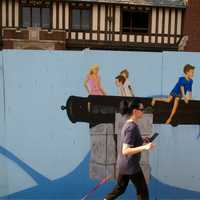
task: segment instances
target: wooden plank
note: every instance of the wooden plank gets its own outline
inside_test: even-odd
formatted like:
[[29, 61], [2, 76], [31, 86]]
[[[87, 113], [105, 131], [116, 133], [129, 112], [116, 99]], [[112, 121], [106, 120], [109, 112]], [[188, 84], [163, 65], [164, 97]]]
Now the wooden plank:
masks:
[[9, 0], [6, 0], [6, 27], [10, 26], [9, 25]]
[[175, 38], [173, 39], [176, 41], [174, 41], [176, 45], [177, 41], [176, 43], [177, 35], [177, 29], [178, 15], [178, 10], [176, 8], [175, 13], [175, 34], [174, 32]]
[[92, 10], [92, 31], [97, 31], [97, 30], [98, 26], [97, 28], [98, 24], [98, 5], [94, 4], [93, 3]]
[[15, 6], [14, 11], [15, 9], [14, 16], [14, 25], [15, 27], [19, 27], [19, 17], [20, 19], [19, 14], [19, 2], [17, 1], [15, 1]]
[[97, 40], [100, 41], [100, 26], [101, 12], [101, 8], [99, 3], [98, 6], [97, 13], [98, 11], [97, 16]]
[[64, 17], [63, 8], [63, 2], [59, 2], [58, 5], [58, 21], [59, 19], [58, 24], [58, 29], [63, 29], [63, 15]]
[[103, 40], [107, 41], [108, 40], [107, 35], [108, 37], [108, 6], [106, 3], [105, 8], [105, 39]]
[[159, 8], [156, 8], [156, 32], [155, 37], [156, 35], [155, 42], [156, 43], [158, 43], [158, 33], [159, 19]]
[[163, 14], [162, 27], [162, 34], [163, 34], [161, 43], [163, 44], [164, 42], [164, 35], [165, 21], [165, 9], [163, 7]]
[[15, 0], [12, 0], [12, 20], [11, 18], [12, 22], [12, 27], [15, 27]]
[[65, 23], [65, 29], [68, 30], [69, 28], [69, 19], [70, 21], [69, 16], [69, 3], [65, 3], [65, 21], [64, 19]]
[[52, 25], [53, 29], [56, 29], [57, 27], [57, 2], [53, 2], [52, 5]]
[[168, 30], [168, 43], [170, 43], [171, 27], [171, 13], [172, 11], [170, 7], [169, 12], [169, 17]]
[[65, 12], [65, 4], [67, 3], [63, 2], [62, 3], [62, 10], [63, 14], [62, 18], [63, 24], [62, 25], [62, 29], [65, 30], [65, 20], [66, 16], [65, 18], [66, 13]]
[[[0, 31], [3, 31], [2, 30], [2, 13], [3, 15], [2, 8], [2, 1], [0, 1]], [[1, 36], [2, 38], [2, 33], [0, 32], [0, 39], [2, 39]]]
[[59, 2], [56, 2], [56, 28], [58, 31], [59, 27]]

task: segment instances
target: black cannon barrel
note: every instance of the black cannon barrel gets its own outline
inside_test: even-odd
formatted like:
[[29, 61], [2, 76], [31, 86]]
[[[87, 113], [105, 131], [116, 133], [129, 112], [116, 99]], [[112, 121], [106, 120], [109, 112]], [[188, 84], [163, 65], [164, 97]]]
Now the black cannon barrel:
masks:
[[[72, 123], [79, 122], [86, 122], [91, 124], [108, 123], [115, 123], [115, 115], [119, 110], [120, 102], [124, 100], [130, 101], [135, 99], [139, 99], [144, 105], [146, 109], [146, 112], [153, 112], [153, 124], [164, 124], [171, 112], [173, 106], [173, 102], [171, 103], [160, 102], [156, 102], [155, 106], [152, 109], [151, 104], [152, 98], [138, 97], [132, 97], [110, 96], [92, 96], [84, 97], [70, 96], [67, 100], [66, 105], [61, 108], [62, 110], [66, 110], [68, 117]], [[177, 111], [172, 121], [172, 125], [187, 124], [200, 124], [200, 101], [191, 101], [187, 104], [182, 100], [181, 100], [178, 107]]]

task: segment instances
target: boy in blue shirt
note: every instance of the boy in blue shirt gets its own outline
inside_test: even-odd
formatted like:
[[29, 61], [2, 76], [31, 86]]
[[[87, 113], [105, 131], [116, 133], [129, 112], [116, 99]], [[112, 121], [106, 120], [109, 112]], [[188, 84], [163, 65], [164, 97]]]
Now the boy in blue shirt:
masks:
[[170, 124], [174, 115], [176, 112], [180, 99], [184, 98], [185, 103], [188, 103], [192, 98], [192, 86], [193, 82], [192, 77], [193, 79], [195, 67], [189, 64], [187, 64], [186, 66], [185, 64], [183, 71], [185, 75], [185, 76], [180, 77], [177, 83], [170, 93], [171, 94], [167, 97], [169, 98], [153, 98], [152, 103], [151, 103], [153, 107], [155, 105], [156, 101], [160, 101], [170, 103], [174, 98], [174, 102], [173, 106], [172, 111], [169, 117], [165, 123], [168, 124]]

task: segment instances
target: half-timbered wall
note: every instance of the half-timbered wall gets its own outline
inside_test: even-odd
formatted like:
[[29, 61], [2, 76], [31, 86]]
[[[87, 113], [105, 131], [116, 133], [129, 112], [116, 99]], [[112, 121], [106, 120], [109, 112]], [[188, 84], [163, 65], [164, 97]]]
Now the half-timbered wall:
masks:
[[[179, 8], [175, 8], [149, 7], [141, 7], [141, 9], [148, 10], [150, 11], [149, 30], [146, 34], [123, 33], [122, 28], [122, 10], [127, 8], [132, 9], [136, 8], [134, 6], [113, 4], [99, 4], [101, 3], [91, 4], [87, 3], [91, 8], [91, 29], [88, 31], [72, 31], [70, 27], [70, 6], [74, 4], [69, 2], [56, 1], [52, 3], [52, 16], [51, 23], [52, 31], [64, 31], [66, 34], [66, 41], [76, 41], [80, 42], [84, 41], [93, 42], [112, 42], [117, 44], [124, 43], [160, 44], [167, 45], [173, 45], [177, 44], [180, 40], [182, 35], [182, 28], [183, 10]], [[1, 23], [3, 28], [20, 28], [20, 0], [2, 0], [0, 8], [1, 18]]]
[[19, 0], [2, 0], [1, 3], [1, 7], [0, 5], [1, 11], [0, 10], [1, 15], [2, 27], [6, 27], [10, 28], [19, 27], [19, 15], [20, 17], [19, 8]]
[[168, 8], [152, 8], [148, 7], [143, 9], [147, 9], [151, 11], [150, 20], [150, 25], [148, 34], [128, 34], [123, 33], [121, 28], [122, 24], [121, 20], [122, 20], [121, 12], [124, 7], [117, 5], [103, 5], [99, 4], [93, 5], [92, 14], [92, 29], [90, 33], [80, 32], [70, 32], [70, 29], [68, 39], [76, 39], [80, 40], [84, 39], [102, 41], [126, 42], [147, 43], [171, 44], [175, 44], [181, 39], [182, 29], [182, 9]]

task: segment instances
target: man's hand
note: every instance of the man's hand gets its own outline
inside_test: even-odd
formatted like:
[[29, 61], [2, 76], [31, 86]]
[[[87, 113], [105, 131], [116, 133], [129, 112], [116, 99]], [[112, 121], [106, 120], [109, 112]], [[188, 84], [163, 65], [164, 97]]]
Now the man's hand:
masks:
[[150, 143], [150, 138], [148, 137], [147, 137], [143, 138], [144, 145], [145, 144]]
[[153, 150], [156, 146], [156, 145], [152, 143], [149, 143], [145, 145], [144, 144], [145, 150]]

